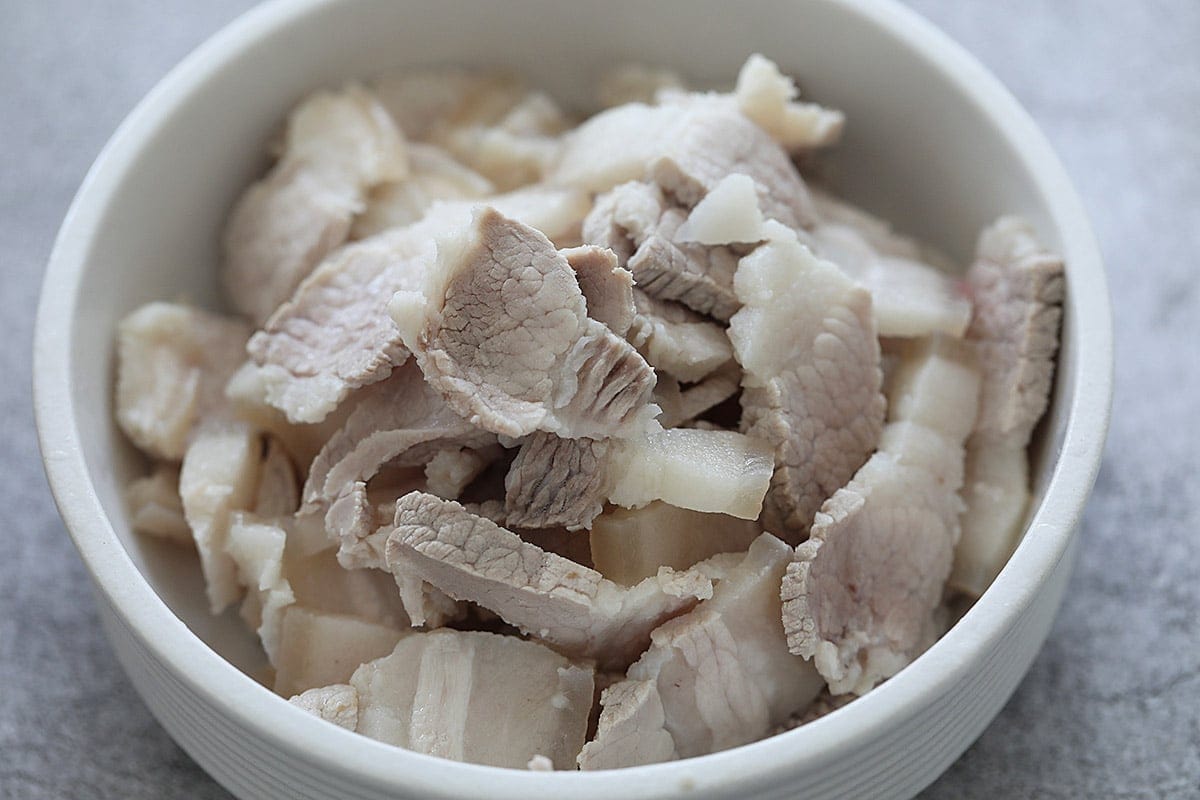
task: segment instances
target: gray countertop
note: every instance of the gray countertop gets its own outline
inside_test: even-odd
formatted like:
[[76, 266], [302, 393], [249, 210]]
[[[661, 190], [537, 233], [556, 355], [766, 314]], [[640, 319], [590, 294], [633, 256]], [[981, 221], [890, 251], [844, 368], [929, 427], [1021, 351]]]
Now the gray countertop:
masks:
[[[1200, 20], [1200, 1], [1130, 3], [1125, 0], [996, 3], [991, 0], [918, 0], [912, 3], [989, 66], [1031, 111], [1065, 161], [1092, 216], [1109, 269], [1117, 327], [1117, 388], [1111, 439], [1084, 527], [1085, 548], [1061, 614], [1041, 655], [1007, 707], [979, 741], [924, 795], [929, 798], [1200, 798], [1200, 450]], [[193, 47], [249, 5], [248, 0], [105, 2], [0, 0], [0, 225], [4, 279], [0, 299], [0, 409], [4, 551], [0, 571], [0, 798], [223, 798], [228, 796], [173, 743], [141, 704], [102, 637], [85, 572], [50, 501], [35, 442], [29, 387], [31, 327], [41, 276], [56, 229], [86, 169], [120, 120], [158, 79]]]

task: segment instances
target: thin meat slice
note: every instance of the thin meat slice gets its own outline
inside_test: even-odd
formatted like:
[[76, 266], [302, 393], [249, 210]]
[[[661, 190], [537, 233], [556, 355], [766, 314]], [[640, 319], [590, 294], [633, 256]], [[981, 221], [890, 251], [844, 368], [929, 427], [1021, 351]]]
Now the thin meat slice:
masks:
[[732, 345], [722, 327], [678, 304], [659, 300], [639, 290], [632, 294], [637, 313], [627, 334], [627, 338], [656, 370], [666, 373], [682, 382], [693, 383], [700, 381], [733, 359]]
[[358, 481], [367, 481], [386, 465], [398, 467], [423, 466], [444, 449], [466, 447], [482, 447], [495, 442], [495, 435], [480, 430], [455, 413], [427, 383], [414, 364], [406, 364], [385, 381], [370, 388], [368, 395], [360, 400], [342, 428], [331, 437], [311, 465], [303, 494], [306, 512], [326, 508]]
[[771, 240], [741, 260], [734, 285], [743, 307], [730, 321], [729, 334], [737, 360], [743, 366], [742, 427], [750, 435], [772, 443], [775, 450], [775, 471], [764, 509], [764, 525], [794, 545], [805, 538], [819, 505], [850, 479], [876, 447], [886, 408], [881, 388], [880, 351], [872, 317], [870, 295], [831, 264], [816, 258], [791, 230], [772, 222], [766, 223]]
[[587, 317], [585, 300], [569, 264], [542, 233], [488, 208], [478, 213], [469, 231], [439, 240], [437, 262], [420, 291], [399, 291], [388, 306], [403, 341], [414, 353], [428, 383], [444, 396], [448, 405], [475, 426], [516, 438], [540, 430], [571, 436], [633, 436], [653, 428], [658, 409], [650, 403], [655, 373], [630, 345], [599, 322]]
[[134, 444], [151, 456], [165, 460], [180, 461], [199, 422], [224, 411], [223, 387], [241, 362], [250, 329], [244, 322], [177, 304], [153, 302], [139, 308], [119, 322], [117, 333], [116, 419], [120, 428]]
[[338, 92], [319, 92], [308, 98], [290, 114], [282, 157], [266, 178], [250, 187], [234, 208], [224, 236], [225, 263], [222, 275], [227, 295], [234, 306], [261, 325], [325, 256], [348, 237], [353, 215], [363, 209], [369, 188], [385, 181], [401, 179], [409, 173], [404, 139], [374, 97], [358, 86]]
[[[374, 236], [340, 249], [323, 262], [249, 342], [248, 350], [258, 367], [268, 403], [284, 411], [291, 422], [321, 422], [353, 389], [382, 380], [409, 356], [387, 311], [387, 302], [396, 291], [418, 289], [437, 257], [435, 238], [452, 234], [470, 224], [474, 201], [436, 203], [421, 221]], [[573, 190], [536, 187], [478, 201], [537, 228], [552, 238], [574, 232], [590, 206], [585, 195]]]
[[633, 103], [599, 113], [566, 135], [558, 162], [547, 178], [552, 182], [600, 193], [627, 181], [652, 180], [679, 205], [690, 209], [730, 173], [742, 173], [753, 179], [763, 215], [794, 228], [809, 224], [814, 219], [811, 201], [804, 183], [783, 149], [763, 130], [732, 107], [710, 103], [699, 103], [653, 106]]
[[968, 504], [951, 584], [967, 593], [978, 597], [997, 575], [1018, 542], [1029, 497], [1028, 459], [1025, 452], [1033, 430], [1049, 403], [1064, 295], [1063, 261], [1039, 244], [1029, 223], [1012, 217], [1000, 219], [981, 234], [976, 261], [966, 276], [976, 304], [967, 337], [978, 348], [983, 374], [979, 419], [967, 445], [967, 476], [963, 496]]
[[606, 501], [628, 507], [640, 507], [657, 500], [697, 511], [729, 514], [744, 519], [757, 519], [771, 476], [773, 463], [770, 445], [735, 432], [669, 429], [644, 437], [625, 440], [565, 439], [548, 434], [536, 434], [525, 440], [507, 476], [505, 506], [509, 523], [529, 527], [565, 526], [568, 530], [588, 529]]
[[789, 652], [778, 614], [781, 606], [777, 588], [792, 555], [791, 547], [769, 534], [762, 534], [750, 547], [744, 558], [715, 588], [713, 596], [688, 613], [663, 624], [651, 634], [651, 648], [628, 670], [626, 680], [605, 690], [596, 738], [584, 747], [578, 760], [582, 770], [610, 769], [702, 755], [759, 740], [813, 700], [823, 688], [823, 681], [811, 665]]
[[159, 464], [151, 474], [133, 480], [125, 488], [125, 497], [129, 509], [130, 525], [133, 530], [180, 544], [194, 544], [192, 534], [185, 518], [179, 492], [179, 468], [169, 464]]
[[397, 503], [395, 531], [386, 545], [388, 566], [429, 583], [456, 599], [471, 601], [499, 615], [502, 619], [567, 655], [596, 659], [601, 666], [628, 664], [647, 646], [650, 631], [667, 618], [682, 613], [712, 592], [712, 582], [700, 572], [677, 573], [667, 569], [631, 588], [620, 587], [591, 569], [545, 551], [492, 522], [468, 513], [461, 505], [421, 493], [411, 493]]
[[633, 276], [629, 271], [618, 266], [616, 254], [607, 248], [594, 245], [587, 245], [559, 251], [574, 271], [580, 289], [585, 299], [588, 316], [604, 324], [615, 334], [624, 336], [634, 322], [637, 312], [635, 304]]
[[315, 611], [294, 604], [284, 611], [275, 662], [275, 677], [273, 691], [287, 698], [310, 689], [348, 681], [359, 665], [389, 655], [401, 638], [410, 632], [412, 628], [399, 628], [367, 621], [354, 616]]
[[638, 509], [611, 508], [594, 519], [590, 534], [590, 552], [595, 569], [610, 580], [628, 587], [654, 575], [663, 566], [682, 571], [719, 553], [744, 552], [761, 531], [757, 523], [723, 514], [696, 512], [657, 501]]
[[960, 532], [959, 518], [964, 506], [958, 495], [963, 476], [963, 443], [973, 424], [978, 404], [979, 375], [971, 349], [958, 340], [940, 337], [916, 343], [905, 353], [893, 384], [894, 401], [878, 452], [857, 472], [852, 481], [830, 498], [817, 514], [809, 540], [799, 545], [782, 583], [783, 621], [791, 651], [812, 661], [834, 694], [865, 692], [912, 661], [929, 643], [928, 631], [938, 611]]
[[593, 692], [594, 669], [578, 665], [537, 643], [490, 633], [441, 630], [404, 637], [389, 656], [362, 665], [349, 680], [358, 693], [357, 733], [420, 753], [480, 764], [523, 769], [536, 755], [548, 758], [556, 769], [570, 768], [585, 739]]
[[839, 139], [845, 124], [843, 112], [825, 108], [817, 104], [796, 101], [799, 92], [794, 82], [780, 72], [775, 63], [759, 54], [752, 54], [739, 71], [734, 97], [740, 111], [766, 131], [772, 138], [789, 151], [808, 150], [833, 144]]

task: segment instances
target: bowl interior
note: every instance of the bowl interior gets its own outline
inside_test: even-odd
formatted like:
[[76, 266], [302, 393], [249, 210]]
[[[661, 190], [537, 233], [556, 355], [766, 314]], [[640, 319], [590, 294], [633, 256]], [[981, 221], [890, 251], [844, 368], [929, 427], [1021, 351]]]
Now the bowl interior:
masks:
[[[851, 3], [758, 0], [739, 4], [672, 0], [650, 4], [629, 0], [582, 4], [529, 0], [490, 3], [444, 0], [438, 3], [304, 3], [287, 25], [275, 25], [276, 13], [261, 13], [239, 29], [244, 41], [225, 40], [223, 50], [208, 49], [189, 65], [192, 69], [154, 97], [161, 114], [126, 135], [141, 136], [140, 147], [115, 150], [107, 169], [118, 175], [93, 230], [80, 233], [84, 269], [79, 286], [46, 287], [71, 294], [68, 371], [77, 417], [73, 420], [99, 501], [124, 549], [167, 606], [214, 650], [245, 671], [262, 663], [258, 645], [233, 613], [214, 620], [207, 612], [197, 565], [187, 552], [130, 533], [122, 487], [146, 467], [116, 428], [112, 416], [113, 334], [117, 320], [150, 299], [184, 298], [209, 307], [221, 307], [216, 284], [219, 232], [234, 197], [265, 167], [264, 144], [291, 105], [306, 92], [388, 69], [416, 65], [505, 65], [516, 69], [571, 107], [589, 108], [594, 78], [606, 65], [632, 60], [669, 66], [700, 82], [730, 83], [748, 53], [763, 52], [799, 78], [806, 96], [846, 110], [848, 135], [829, 160], [829, 176], [836, 190], [965, 263], [981, 227], [1003, 213], [1025, 214], [1051, 247], [1065, 247], [1042, 185], [1010, 141], [955, 79]], [[1078, 338], [1069, 300], [1056, 393], [1034, 450], [1035, 508], [1056, 465], [1077, 380], [1075, 351]]]

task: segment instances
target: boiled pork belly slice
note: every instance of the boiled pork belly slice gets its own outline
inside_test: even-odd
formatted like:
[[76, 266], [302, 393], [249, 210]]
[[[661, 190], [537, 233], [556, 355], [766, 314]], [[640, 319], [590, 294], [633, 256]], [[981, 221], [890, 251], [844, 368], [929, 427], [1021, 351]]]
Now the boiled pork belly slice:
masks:
[[455, 234], [470, 225], [473, 209], [484, 204], [542, 231], [550, 239], [574, 235], [591, 204], [585, 194], [576, 190], [538, 186], [477, 201], [436, 202], [418, 223], [384, 232], [339, 249], [322, 262], [251, 340], [247, 349], [260, 371], [259, 380], [268, 403], [284, 412], [292, 423], [316, 423], [324, 419], [356, 388], [383, 380], [410, 355], [387, 312], [387, 302], [396, 291], [419, 289], [436, 257], [435, 238]]
[[265, 178], [251, 186], [234, 207], [224, 235], [225, 263], [222, 276], [228, 298], [236, 308], [261, 325], [326, 255], [347, 239], [353, 215], [364, 208], [368, 191], [377, 184], [408, 176], [406, 142], [380, 104], [367, 90], [353, 86], [339, 92], [317, 92], [291, 112], [281, 158]]
[[401, 638], [411, 632], [411, 628], [401, 628], [370, 622], [354, 616], [314, 611], [295, 604], [284, 610], [275, 662], [275, 677], [273, 691], [287, 698], [314, 688], [348, 681], [356, 669], [363, 664], [390, 654]]
[[568, 436], [634, 436], [655, 428], [658, 409], [649, 402], [655, 381], [654, 372], [626, 341], [587, 315], [585, 300], [570, 265], [542, 233], [487, 207], [478, 213], [469, 229], [439, 239], [437, 261], [419, 290], [399, 291], [388, 306], [405, 345], [414, 353], [427, 382], [469, 423], [498, 434], [517, 438], [540, 430]]
[[582, 769], [611, 769], [697, 756], [745, 744], [764, 737], [816, 697], [825, 684], [812, 665], [789, 652], [779, 617], [779, 584], [793, 553], [789, 546], [769, 534], [762, 534], [750, 547], [743, 560], [718, 582], [711, 598], [653, 631], [651, 647], [628, 669], [626, 680], [609, 687], [602, 696], [602, 708], [596, 737], [583, 748], [578, 761]]
[[180, 461], [199, 422], [224, 411], [226, 404], [223, 393], [225, 385], [242, 360], [250, 330], [243, 321], [176, 304], [152, 301], [122, 319], [117, 328], [117, 363], [116, 416], [119, 427], [135, 445], [151, 456], [170, 461]]
[[771, 240], [740, 260], [734, 285], [742, 307], [730, 321], [729, 334], [737, 360], [743, 368], [742, 429], [748, 434], [771, 443], [775, 452], [775, 471], [764, 509], [763, 525], [793, 544], [803, 540], [821, 503], [847, 482], [875, 449], [883, 422], [885, 403], [881, 388], [880, 350], [872, 316], [870, 294], [830, 263], [816, 258], [791, 230], [769, 220], [765, 227]]
[[976, 260], [966, 275], [976, 305], [967, 336], [978, 348], [983, 375], [978, 423], [967, 444], [967, 475], [963, 495], [968, 505], [950, 584], [972, 596], [980, 595], [1000, 571], [1019, 540], [1030, 493], [1026, 450], [1033, 430], [1049, 405], [1064, 295], [1063, 261], [1039, 244], [1030, 224], [1017, 218], [1007, 216], [981, 233]]
[[360, 666], [349, 681], [358, 693], [357, 733], [420, 753], [474, 763], [523, 769], [537, 754], [549, 758], [556, 769], [570, 769], [584, 742], [593, 693], [593, 668], [575, 663], [538, 643], [484, 632], [462, 632], [445, 629], [403, 637], [391, 655]]
[[545, 527], [561, 525], [571, 530], [587, 529], [606, 501], [635, 509], [660, 499], [681, 508], [725, 514], [752, 520], [758, 518], [773, 470], [772, 448], [765, 442], [731, 431], [668, 429], [644, 437], [623, 440], [564, 439], [548, 434], [536, 434], [525, 440], [507, 475], [505, 507], [509, 522], [526, 527]]
[[656, 575], [660, 567], [684, 570], [717, 554], [744, 552], [761, 531], [757, 523], [723, 514], [697, 512], [656, 501], [638, 509], [614, 508], [604, 512], [593, 521], [590, 536], [591, 557], [596, 570], [610, 580], [625, 586], [631, 586], [646, 578]]
[[791, 651], [812, 661], [834, 694], [864, 693], [911, 662], [931, 642], [927, 633], [938, 612], [960, 534], [959, 518], [964, 506], [958, 494], [963, 479], [964, 441], [973, 424], [978, 404], [980, 378], [972, 349], [960, 340], [939, 336], [912, 344], [903, 354], [892, 385], [893, 404], [878, 449], [847, 484], [822, 505], [807, 541], [799, 545], [782, 583], [783, 621]]
[[460, 504], [415, 492], [401, 498], [397, 505], [395, 529], [387, 544], [387, 564], [394, 572], [422, 580], [456, 599], [474, 602], [558, 651], [573, 657], [596, 659], [601, 666], [629, 664], [647, 646], [650, 631], [665, 620], [689, 609], [699, 600], [712, 595], [712, 581], [700, 571], [677, 572], [666, 569], [632, 587], [621, 587], [589, 568], [547, 552], [490, 521], [467, 512]]

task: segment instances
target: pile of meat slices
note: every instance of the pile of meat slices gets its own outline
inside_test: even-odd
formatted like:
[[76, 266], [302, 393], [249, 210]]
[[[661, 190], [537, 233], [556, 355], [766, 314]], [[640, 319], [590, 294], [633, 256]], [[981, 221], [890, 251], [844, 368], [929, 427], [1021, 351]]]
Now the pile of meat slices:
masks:
[[290, 114], [274, 167], [239, 199], [225, 230], [222, 278], [236, 317], [156, 301], [133, 312], [118, 327], [117, 418], [122, 429], [157, 465], [127, 490], [133, 527], [196, 546], [214, 614], [235, 603], [263, 643], [274, 691], [335, 724], [411, 750], [485, 764], [546, 769], [613, 768], [695, 756], [753, 741], [820, 715], [897, 673], [946, 630], [949, 598], [978, 596], [1000, 569], [1019, 536], [1029, 492], [1026, 446], [1049, 395], [1063, 289], [1062, 262], [1038, 245], [1028, 224], [1006, 217], [985, 230], [965, 280], [932, 265], [943, 260], [875, 218], [805, 184], [795, 164], [838, 139], [842, 114], [797, 100], [796, 88], [767, 58], [749, 58], [732, 93], [692, 92], [666, 72], [629, 66], [606, 76], [599, 94], [606, 109], [576, 125], [551, 99], [506, 75], [460, 71], [406, 74], [307, 98]]

